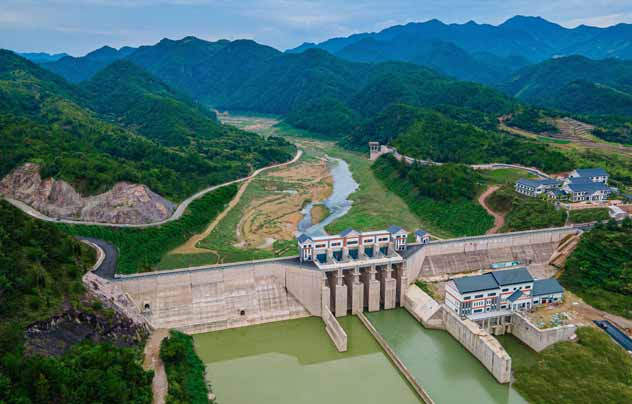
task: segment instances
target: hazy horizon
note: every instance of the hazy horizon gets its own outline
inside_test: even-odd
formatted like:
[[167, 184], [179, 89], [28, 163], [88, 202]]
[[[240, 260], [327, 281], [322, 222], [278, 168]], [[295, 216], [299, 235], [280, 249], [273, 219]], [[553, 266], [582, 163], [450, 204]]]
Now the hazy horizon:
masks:
[[309, 0], [245, 0], [238, 2], [210, 0], [87, 0], [80, 1], [62, 0], [7, 0], [0, 14], [0, 47], [22, 52], [68, 53], [79, 56], [106, 45], [114, 47], [148, 45], [156, 43], [163, 38], [179, 39], [190, 35], [207, 40], [230, 39], [250, 39], [283, 50], [295, 47], [304, 42], [319, 42], [334, 37], [350, 35], [354, 33], [379, 31], [394, 25], [438, 19], [446, 23], [465, 23], [472, 20], [480, 24], [497, 25], [516, 15], [538, 16], [568, 28], [573, 28], [581, 24], [602, 27], [632, 21], [632, 5], [610, 0], [592, 1], [577, 0], [565, 1], [484, 0], [475, 2], [462, 0], [427, 1], [422, 4], [412, 0], [365, 0], [347, 4], [340, 0], [313, 1]]

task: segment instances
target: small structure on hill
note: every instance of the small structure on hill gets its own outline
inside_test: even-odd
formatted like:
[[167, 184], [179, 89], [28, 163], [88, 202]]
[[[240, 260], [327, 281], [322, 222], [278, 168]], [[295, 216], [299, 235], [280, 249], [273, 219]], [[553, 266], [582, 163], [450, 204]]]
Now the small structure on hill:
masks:
[[421, 229], [417, 229], [414, 234], [415, 234], [415, 238], [416, 242], [422, 244], [426, 244], [430, 242], [430, 236], [428, 233]]

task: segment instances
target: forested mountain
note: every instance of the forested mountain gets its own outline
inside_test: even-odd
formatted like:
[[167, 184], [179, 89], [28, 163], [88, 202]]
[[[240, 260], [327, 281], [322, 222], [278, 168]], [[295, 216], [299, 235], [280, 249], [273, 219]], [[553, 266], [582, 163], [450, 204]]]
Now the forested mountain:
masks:
[[449, 42], [469, 53], [486, 52], [501, 57], [519, 56], [533, 62], [538, 62], [549, 58], [575, 54], [597, 59], [613, 57], [632, 60], [632, 24], [621, 24], [605, 28], [588, 27], [583, 25], [572, 29], [565, 28], [538, 17], [516, 16], [499, 25], [478, 24], [472, 21], [464, 24], [445, 24], [438, 20], [394, 26], [375, 33], [356, 34], [345, 38], [334, 38], [318, 44], [306, 43], [287, 52], [298, 53], [310, 48], [317, 47], [335, 54], [344, 53], [346, 48], [368, 39], [391, 44], [394, 48], [393, 52], [397, 55], [408, 50], [410, 42], [427, 42], [435, 40]]
[[550, 60], [522, 69], [509, 81], [499, 87], [505, 92], [527, 102], [568, 112], [588, 114], [607, 114], [632, 116], [632, 61], [625, 61], [613, 59], [599, 60], [594, 60], [581, 56], [571, 56]]
[[229, 130], [216, 122], [215, 114], [209, 109], [196, 104], [187, 97], [177, 92], [139, 67], [127, 61], [117, 61], [107, 67], [81, 85], [90, 107], [95, 111], [127, 127], [133, 128], [140, 134], [167, 146], [185, 146], [190, 144], [192, 139], [216, 139], [225, 135], [229, 137]]
[[[142, 117], [110, 107], [109, 119], [116, 122], [120, 120], [129, 125], [128, 130], [102, 119], [92, 111], [83, 91], [9, 51], [0, 51], [0, 148], [3, 154], [0, 163], [0, 177], [21, 164], [31, 161], [41, 163], [43, 177], [53, 176], [68, 181], [84, 194], [92, 194], [105, 191], [118, 181], [126, 181], [144, 184], [163, 196], [176, 200], [183, 198], [206, 186], [247, 175], [252, 169], [276, 162], [288, 160], [294, 152], [294, 147], [277, 138], [264, 139], [254, 134], [232, 129], [222, 129], [227, 133], [216, 138], [211, 135], [186, 132], [195, 127], [189, 121], [196, 107], [181, 100], [169, 97], [165, 86], [144, 74], [137, 74], [133, 80], [121, 75], [120, 80], [134, 90], [123, 102], [152, 102], [182, 105], [182, 113], [163, 116], [161, 122], [172, 126], [173, 131], [179, 130], [178, 125], [186, 123], [192, 125], [179, 129], [200, 141], [175, 148], [163, 146], [136, 133], [136, 125], [150, 132], [153, 124], [142, 125]], [[200, 111], [196, 116], [217, 133], [217, 124]], [[101, 93], [95, 93], [95, 98], [106, 97]], [[150, 83], [151, 91], [141, 86]]]
[[43, 67], [63, 77], [70, 82], [77, 83], [87, 79], [114, 61], [124, 58], [132, 53], [136, 49], [129, 47], [124, 47], [118, 50], [108, 46], [104, 46], [81, 57], [66, 56], [58, 60], [42, 63]]
[[[486, 125], [491, 123], [496, 116], [510, 111], [514, 104], [512, 100], [489, 88], [476, 84], [457, 81], [415, 64], [398, 62], [375, 63], [357, 63], [344, 60], [324, 51], [316, 49], [298, 54], [284, 54], [272, 48], [248, 40], [207, 42], [193, 37], [187, 37], [177, 41], [165, 39], [155, 45], [141, 47], [125, 59], [130, 62], [142, 67], [173, 88], [186, 94], [201, 103], [210, 104], [220, 108], [287, 115], [289, 122], [299, 127], [331, 135], [346, 132], [369, 116], [394, 103], [405, 103], [413, 105], [447, 109], [463, 118], [473, 119]], [[487, 54], [481, 54], [481, 59], [491, 59]]]
[[378, 141], [384, 144], [390, 144], [397, 148], [400, 153], [416, 158], [445, 162], [472, 164], [498, 162], [514, 163], [539, 167], [545, 171], [556, 172], [572, 169], [572, 163], [561, 153], [543, 144], [497, 132], [482, 129], [473, 125], [457, 121], [435, 111], [400, 104], [389, 107], [366, 124], [351, 134], [346, 140], [353, 145], [364, 146], [370, 141]]

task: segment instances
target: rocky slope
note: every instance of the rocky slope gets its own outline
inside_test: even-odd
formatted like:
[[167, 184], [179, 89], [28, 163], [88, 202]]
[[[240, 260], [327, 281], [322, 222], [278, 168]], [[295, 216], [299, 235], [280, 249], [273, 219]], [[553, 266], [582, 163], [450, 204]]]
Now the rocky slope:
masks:
[[39, 173], [40, 168], [37, 164], [27, 163], [13, 170], [0, 181], [0, 193], [5, 196], [25, 203], [42, 213], [55, 218], [71, 219], [94, 222], [125, 224], [140, 224], [158, 222], [170, 217], [175, 208], [174, 204], [155, 193], [144, 185], [119, 182], [109, 191], [95, 196], [83, 197], [69, 184], [62, 180], [56, 180], [52, 178], [42, 179]]

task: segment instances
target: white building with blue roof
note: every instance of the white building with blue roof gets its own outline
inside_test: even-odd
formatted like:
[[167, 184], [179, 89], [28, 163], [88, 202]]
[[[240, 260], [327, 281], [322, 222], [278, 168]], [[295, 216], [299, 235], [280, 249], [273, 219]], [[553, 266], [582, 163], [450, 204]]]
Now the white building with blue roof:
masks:
[[510, 314], [515, 311], [526, 311], [538, 305], [558, 302], [562, 300], [563, 288], [556, 279], [535, 280], [526, 267], [515, 269], [489, 272], [482, 275], [457, 278], [449, 281], [446, 285], [445, 305], [459, 315], [477, 320], [488, 317], [495, 317]]
[[515, 191], [523, 195], [530, 197], [537, 197], [542, 195], [546, 195], [552, 199], [567, 199], [572, 202], [595, 201], [606, 201], [613, 191], [607, 184], [609, 176], [607, 172], [601, 168], [592, 168], [588, 169], [577, 169], [572, 171], [564, 182], [554, 179], [519, 179], [515, 184]]
[[589, 168], [587, 169], [578, 169], [574, 170], [569, 174], [569, 178], [584, 178], [588, 179], [593, 182], [598, 183], [602, 183], [607, 184], [608, 182], [609, 175], [604, 169], [600, 168]]

